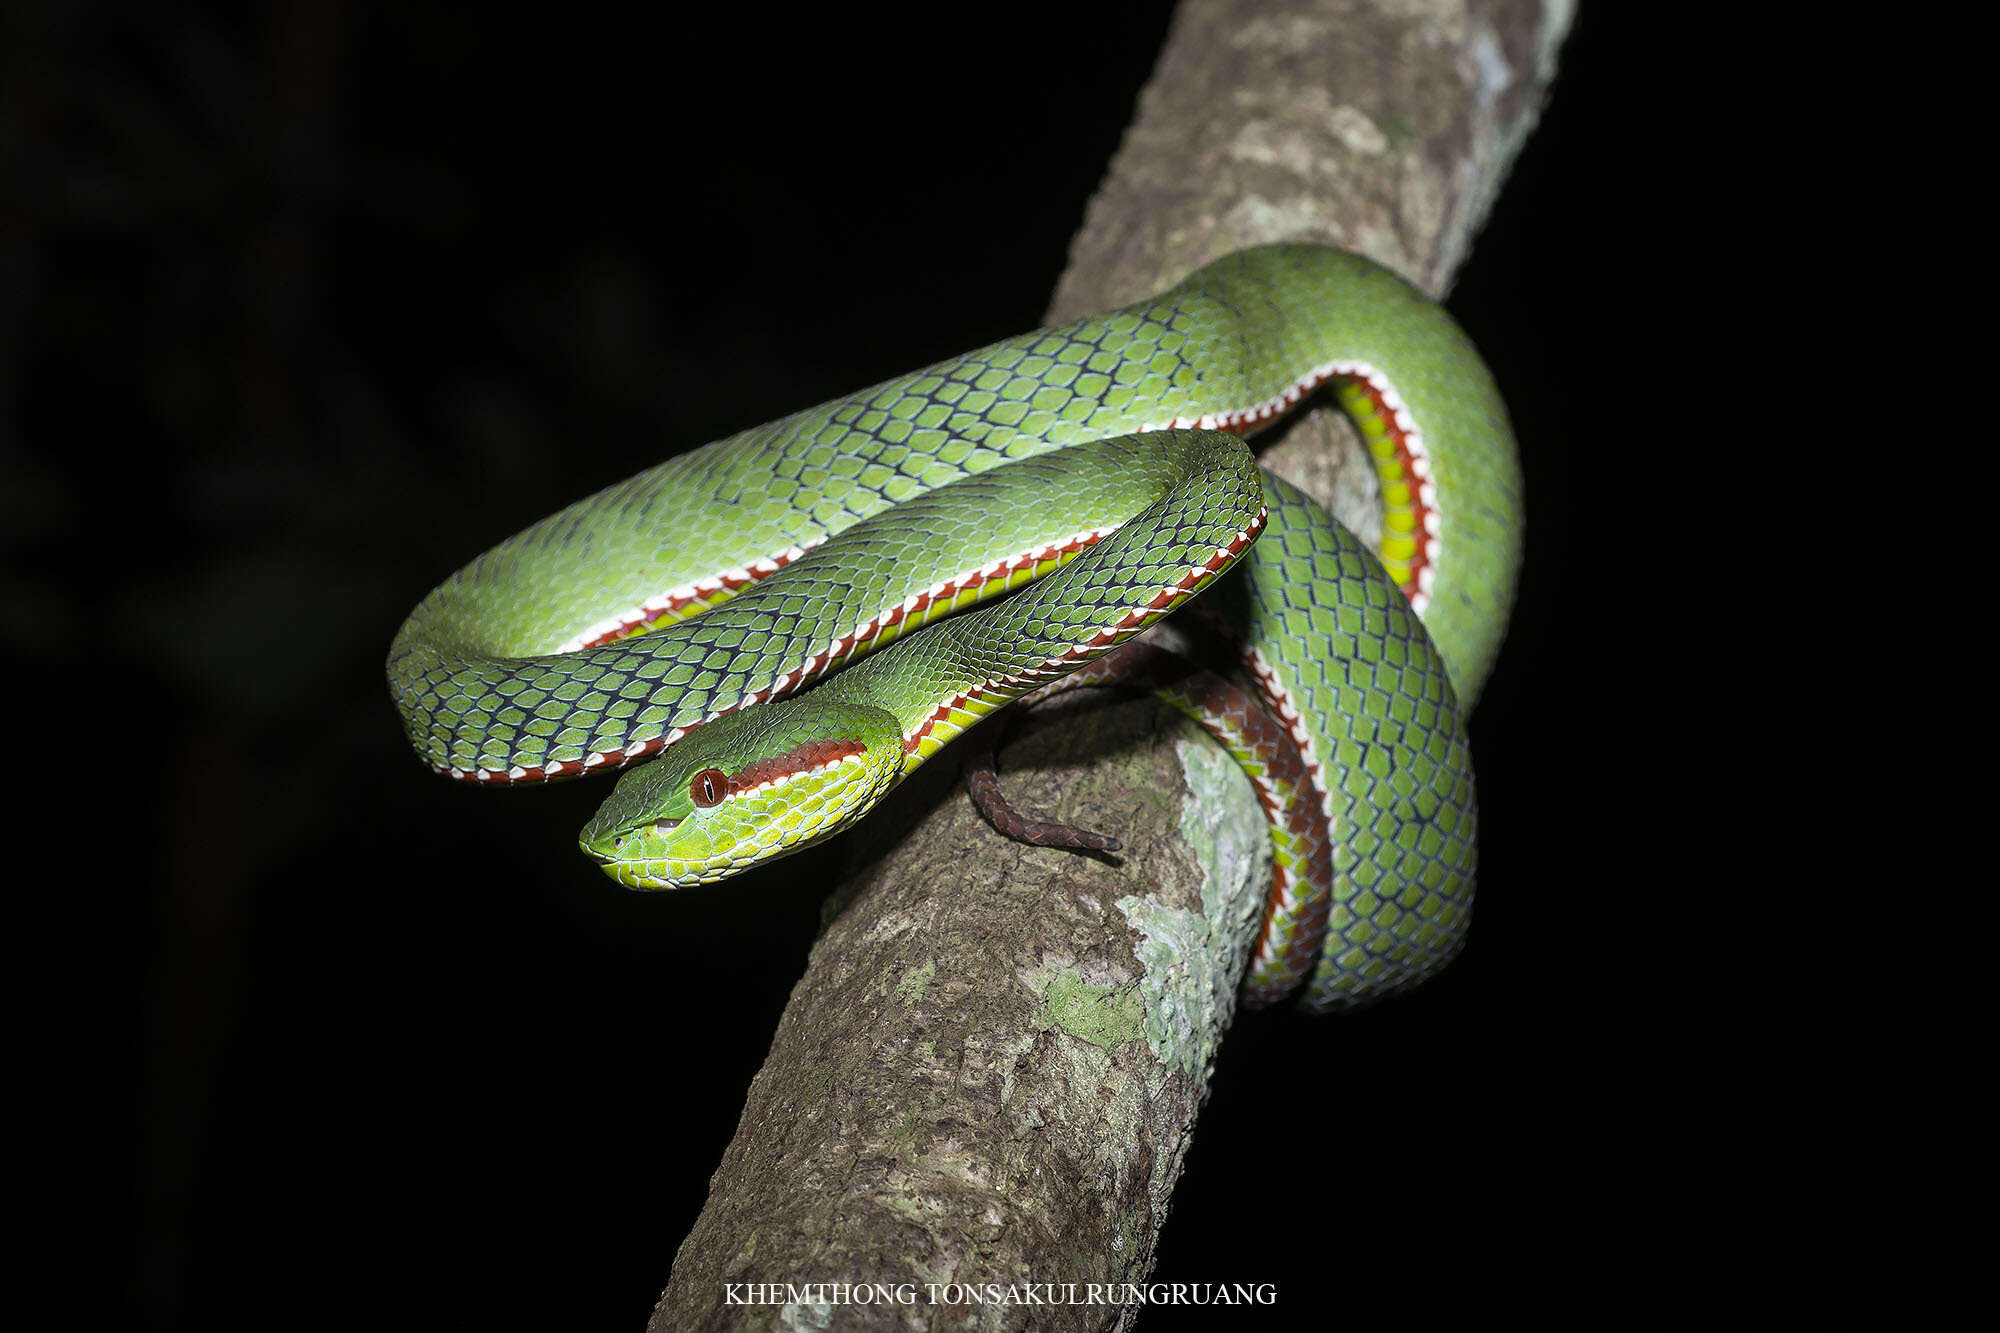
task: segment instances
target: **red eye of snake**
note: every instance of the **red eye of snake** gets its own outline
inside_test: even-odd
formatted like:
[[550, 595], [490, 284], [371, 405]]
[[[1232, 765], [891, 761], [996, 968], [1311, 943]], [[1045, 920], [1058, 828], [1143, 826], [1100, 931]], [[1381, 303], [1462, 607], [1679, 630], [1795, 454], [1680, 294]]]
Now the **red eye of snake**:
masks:
[[728, 790], [728, 776], [717, 768], [707, 768], [695, 774], [690, 782], [690, 796], [697, 807], [713, 807], [722, 801]]

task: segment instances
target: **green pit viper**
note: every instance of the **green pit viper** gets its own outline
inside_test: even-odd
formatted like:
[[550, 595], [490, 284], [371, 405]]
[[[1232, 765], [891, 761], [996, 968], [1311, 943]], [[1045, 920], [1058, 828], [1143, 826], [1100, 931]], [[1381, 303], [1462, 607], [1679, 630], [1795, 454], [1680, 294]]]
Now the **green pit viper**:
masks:
[[[1283, 244], [1246, 249], [1212, 262], [1153, 299], [1063, 327], [1029, 333], [698, 448], [575, 503], [486, 552], [423, 598], [393, 641], [387, 676], [410, 741], [431, 768], [470, 783], [529, 783], [631, 765], [580, 837], [583, 850], [624, 886], [665, 889], [716, 880], [820, 841], [854, 822], [914, 769], [990, 711], [1100, 659], [1194, 595], [1236, 634], [1272, 715], [1217, 727], [1271, 810], [1276, 860], [1267, 918], [1244, 993], [1268, 1003], [1311, 974], [1305, 1005], [1351, 1007], [1432, 973], [1456, 952], [1471, 916], [1477, 802], [1463, 722], [1496, 654], [1513, 595], [1521, 526], [1516, 451], [1500, 396], [1472, 345], [1442, 310], [1385, 268], [1330, 246]], [[1384, 536], [1374, 553], [1296, 488], [1257, 467], [1238, 436], [1275, 418], [1326, 383], [1357, 425], [1380, 473]], [[1190, 712], [1202, 702], [1163, 677], [1152, 682]], [[1015, 594], [965, 615], [946, 615], [1007, 591]]]

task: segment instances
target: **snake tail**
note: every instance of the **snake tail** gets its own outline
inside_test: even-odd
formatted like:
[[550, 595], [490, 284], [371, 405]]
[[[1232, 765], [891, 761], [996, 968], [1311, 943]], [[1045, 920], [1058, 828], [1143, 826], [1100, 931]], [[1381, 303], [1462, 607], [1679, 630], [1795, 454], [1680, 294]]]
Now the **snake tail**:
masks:
[[[1231, 755], [1247, 775], [1272, 832], [1273, 866], [1262, 923], [1243, 986], [1244, 1003], [1254, 1008], [1277, 1002], [1299, 987], [1317, 961], [1325, 935], [1333, 876], [1332, 843], [1306, 763], [1287, 731], [1249, 693], [1217, 675], [1147, 642], [1125, 645], [1041, 690], [1038, 699], [1081, 688], [1106, 688], [1155, 694], [1199, 725]], [[992, 749], [984, 747], [968, 772], [968, 786], [984, 817], [1005, 836], [1037, 845], [1095, 849], [1116, 838], [1022, 815], [1007, 799], [997, 780]]]
[[[1150, 690], [1207, 729], [1249, 776], [1272, 831], [1273, 867], [1264, 920], [1244, 984], [1246, 1004], [1269, 1004], [1289, 993], [1311, 973], [1300, 1007], [1318, 1012], [1359, 1007], [1432, 976], [1460, 950], [1469, 927], [1476, 877], [1476, 792], [1463, 717], [1440, 652], [1387, 572], [1356, 538], [1295, 487], [1266, 472], [1266, 531], [1250, 557], [1203, 602], [1204, 616], [1239, 647], [1264, 706], [1233, 686], [1149, 645], [1133, 644], [1046, 688], [1048, 694], [1088, 684]], [[1036, 821], [1049, 839], [1065, 826]]]

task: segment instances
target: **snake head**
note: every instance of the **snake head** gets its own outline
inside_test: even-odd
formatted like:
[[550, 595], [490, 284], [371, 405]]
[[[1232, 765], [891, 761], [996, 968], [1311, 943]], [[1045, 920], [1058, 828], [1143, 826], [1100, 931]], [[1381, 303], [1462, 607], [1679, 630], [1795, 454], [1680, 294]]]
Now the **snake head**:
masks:
[[880, 708], [821, 700], [809, 714], [786, 699], [717, 718], [696, 729], [657, 759], [625, 774], [580, 836], [580, 846], [616, 881], [630, 888], [676, 888], [725, 879], [752, 865], [794, 852], [839, 832], [872, 807], [900, 776], [905, 755], [897, 719]]

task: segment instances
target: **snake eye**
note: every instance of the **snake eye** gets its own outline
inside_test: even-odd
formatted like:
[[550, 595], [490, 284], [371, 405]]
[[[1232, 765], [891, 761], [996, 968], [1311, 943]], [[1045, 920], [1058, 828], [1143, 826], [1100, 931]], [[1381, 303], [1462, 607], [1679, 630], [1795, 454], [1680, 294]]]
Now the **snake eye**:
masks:
[[715, 768], [707, 768], [695, 774], [690, 782], [690, 795], [696, 807], [712, 807], [720, 803], [728, 791], [728, 779], [726, 774]]

